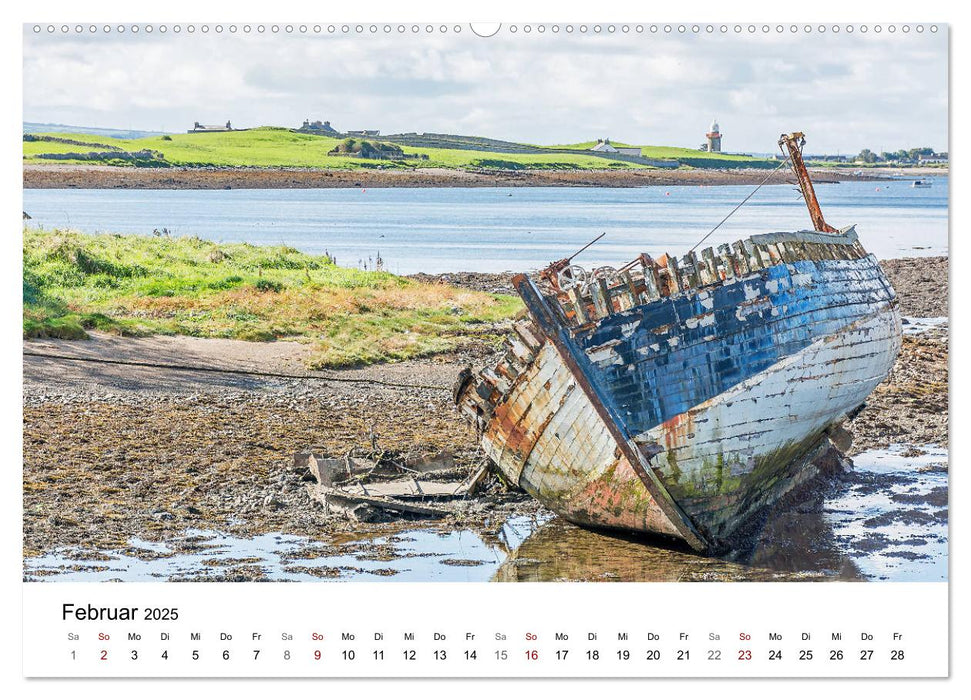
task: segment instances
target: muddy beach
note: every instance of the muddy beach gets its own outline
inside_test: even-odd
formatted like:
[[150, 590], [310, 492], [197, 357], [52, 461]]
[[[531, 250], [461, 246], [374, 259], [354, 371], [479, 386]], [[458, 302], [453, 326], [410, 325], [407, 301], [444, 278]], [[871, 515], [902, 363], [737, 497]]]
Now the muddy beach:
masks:
[[[23, 168], [23, 187], [27, 189], [280, 189], [414, 187], [626, 187], [690, 185], [756, 185], [766, 177], [766, 171], [757, 169], [717, 169], [571, 170], [465, 170], [444, 168], [329, 170], [298, 168], [267, 168], [249, 167], [227, 168], [134, 168], [97, 165], [25, 164]], [[878, 176], [858, 176], [847, 170], [820, 169], [812, 171], [816, 183], [885, 178]], [[770, 182], [794, 182], [790, 176], [779, 172]]]
[[[852, 424], [854, 469], [807, 486], [765, 515], [748, 546], [723, 558], [702, 558], [670, 544], [576, 529], [542, 510], [533, 500], [492, 480], [463, 514], [440, 521], [355, 522], [327, 513], [307, 495], [307, 469], [294, 466], [294, 453], [312, 446], [335, 455], [384, 453], [400, 457], [446, 452], [467, 472], [480, 464], [475, 435], [452, 405], [451, 385], [462, 366], [488, 363], [492, 348], [474, 347], [462, 354], [349, 370], [309, 373], [303, 369], [304, 344], [254, 343], [174, 337], [126, 338], [98, 334], [89, 341], [24, 341], [24, 576], [31, 580], [312, 580], [322, 578], [426, 580], [897, 580], [946, 567], [947, 483], [947, 309], [947, 258], [888, 260], [884, 266], [900, 298], [905, 323], [905, 345], [890, 378], [878, 388]], [[509, 283], [500, 275], [454, 274], [444, 282], [493, 289]], [[184, 367], [173, 371], [104, 362], [140, 359]], [[263, 371], [274, 376], [196, 371], [191, 366]]]

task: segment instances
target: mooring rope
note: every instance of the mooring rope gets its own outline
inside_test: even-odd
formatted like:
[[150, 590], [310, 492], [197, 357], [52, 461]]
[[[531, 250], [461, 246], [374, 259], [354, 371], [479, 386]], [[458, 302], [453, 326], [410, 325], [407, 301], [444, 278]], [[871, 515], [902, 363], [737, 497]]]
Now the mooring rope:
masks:
[[689, 253], [692, 252], [699, 246], [709, 237], [736, 212], [753, 196], [757, 193], [762, 186], [780, 169], [788, 163], [791, 158], [787, 156], [782, 162], [765, 177], [751, 193], [747, 196], [727, 215], [710, 231], [689, 250]]
[[201, 366], [144, 362], [129, 360], [120, 360], [24, 351], [24, 356], [112, 365], [141, 367], [146, 368], [209, 373], [243, 375], [271, 378], [313, 380], [348, 383], [371, 384], [400, 389], [426, 389], [440, 391], [451, 391], [451, 387], [417, 384], [403, 384], [374, 379], [345, 377], [339, 377], [328, 374], [292, 374], [262, 371]]

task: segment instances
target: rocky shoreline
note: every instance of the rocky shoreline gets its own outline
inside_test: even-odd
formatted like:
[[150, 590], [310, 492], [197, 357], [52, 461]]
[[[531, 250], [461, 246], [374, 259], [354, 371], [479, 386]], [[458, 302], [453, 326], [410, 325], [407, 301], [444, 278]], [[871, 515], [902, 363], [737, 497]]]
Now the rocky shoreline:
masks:
[[[191, 546], [186, 530], [215, 530], [245, 537], [274, 532], [297, 533], [315, 540], [346, 540], [402, 528], [379, 523], [356, 523], [328, 515], [306, 494], [306, 470], [294, 467], [293, 454], [313, 446], [334, 455], [377, 448], [401, 456], [447, 451], [469, 471], [479, 462], [476, 436], [452, 405], [451, 384], [462, 367], [489, 363], [493, 349], [483, 346], [462, 354], [337, 372], [307, 373], [300, 368], [305, 347], [297, 343], [250, 343], [182, 338], [135, 339], [99, 336], [89, 341], [25, 341], [23, 410], [24, 554], [26, 558], [64, 547], [91, 553], [130, 550], [132, 537], [151, 542], [178, 541]], [[856, 435], [852, 453], [899, 443], [948, 446], [948, 345], [945, 325], [905, 336], [903, 350], [890, 378], [876, 389], [864, 409], [848, 427]], [[885, 268], [900, 297], [903, 317], [947, 317], [947, 257], [885, 261]], [[477, 503], [461, 516], [439, 524], [445, 530], [466, 527], [494, 533], [505, 516], [541, 513], [537, 503], [493, 480]], [[307, 376], [300, 378], [152, 369], [83, 361], [87, 359], [149, 357], [160, 363], [203, 364]], [[452, 284], [497, 290], [508, 284], [508, 276], [462, 273], [443, 277]]]
[[[465, 170], [440, 168], [331, 170], [296, 168], [222, 168], [210, 167], [188, 168], [145, 168], [66, 164], [24, 164], [23, 169], [23, 188], [28, 189], [275, 189], [397, 187], [417, 188], [440, 187], [625, 187], [695, 185], [754, 185], [762, 182], [768, 172], [763, 169], [716, 169], [530, 170]], [[849, 170], [827, 168], [811, 170], [815, 182], [889, 179], [894, 173], [858, 176]], [[778, 171], [770, 178], [773, 183], [796, 182], [788, 171]]]

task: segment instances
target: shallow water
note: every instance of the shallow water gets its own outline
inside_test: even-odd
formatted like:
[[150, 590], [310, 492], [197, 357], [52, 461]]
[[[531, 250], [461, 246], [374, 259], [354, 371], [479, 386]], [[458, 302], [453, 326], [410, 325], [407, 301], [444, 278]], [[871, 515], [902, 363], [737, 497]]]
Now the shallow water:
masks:
[[392, 534], [321, 542], [297, 535], [270, 534], [244, 539], [212, 531], [189, 531], [180, 539], [160, 544], [133, 538], [124, 552], [97, 552], [60, 549], [25, 561], [25, 577], [31, 580], [103, 581], [200, 580], [281, 580], [308, 581], [325, 579], [423, 581], [670, 581], [819, 580], [939, 581], [947, 579], [947, 451], [927, 446], [917, 450], [899, 444], [888, 450], [873, 450], [854, 457], [855, 467], [818, 501], [771, 514], [748, 551], [720, 558], [700, 556], [657, 539], [609, 534], [582, 529], [551, 517], [511, 517], [493, 529], [444, 531], [433, 526], [405, 527]]
[[[571, 254], [604, 231], [608, 235], [576, 260], [586, 268], [629, 261], [642, 252], [679, 254], [692, 246], [754, 189], [748, 186], [652, 186], [635, 188], [550, 187], [544, 188], [406, 188], [255, 190], [24, 190], [24, 210], [33, 217], [32, 224], [47, 227], [71, 227], [87, 232], [149, 233], [167, 228], [174, 235], [194, 235], [213, 241], [289, 245], [309, 253], [330, 252], [341, 266], [359, 267], [381, 255], [389, 271], [402, 274], [464, 271], [495, 272], [536, 269]], [[908, 181], [820, 184], [815, 187], [828, 222], [837, 227], [855, 224], [866, 249], [882, 258], [948, 254], [948, 177], [938, 177], [930, 189], [913, 189]], [[810, 221], [800, 194], [793, 185], [770, 185], [763, 188], [705, 242], [714, 246], [761, 232], [808, 229]]]
[[325, 578], [363, 580], [433, 581], [482, 581], [491, 578], [507, 554], [551, 517], [511, 517], [492, 533], [486, 534], [463, 530], [447, 532], [431, 528], [406, 529], [391, 534], [331, 545], [300, 536], [274, 533], [245, 538], [207, 530], [188, 530], [181, 539], [159, 544], [133, 538], [125, 552], [92, 553], [73, 549], [62, 549], [24, 561], [31, 576], [44, 580], [92, 581], [231, 580], [240, 576], [273, 581], [313, 581]]
[[946, 581], [948, 577], [948, 486], [947, 451], [940, 448], [929, 448], [926, 454], [908, 456], [903, 445], [887, 450], [862, 453], [853, 458], [857, 479], [849, 488], [824, 503], [824, 515], [832, 527], [834, 537], [865, 579], [903, 581]]
[[941, 335], [947, 335], [949, 322], [949, 317], [902, 317], [903, 326], [902, 330], [905, 335], [922, 336], [929, 336], [933, 337]]

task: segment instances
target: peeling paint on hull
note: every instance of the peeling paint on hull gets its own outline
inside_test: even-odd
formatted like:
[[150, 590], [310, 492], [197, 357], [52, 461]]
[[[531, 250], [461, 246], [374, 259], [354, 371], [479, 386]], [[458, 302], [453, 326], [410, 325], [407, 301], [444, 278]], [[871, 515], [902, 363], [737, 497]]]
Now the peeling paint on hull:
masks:
[[530, 281], [517, 282], [533, 321], [517, 324], [511, 351], [495, 370], [485, 370], [459, 389], [456, 400], [482, 432], [482, 447], [506, 477], [566, 519], [581, 524], [682, 537], [696, 548], [711, 548], [737, 530], [747, 519], [817, 472], [811, 461], [827, 442], [825, 433], [857, 408], [890, 371], [900, 346], [901, 327], [895, 295], [874, 257], [866, 254], [850, 229], [836, 235], [811, 232], [757, 236], [724, 249], [720, 258], [707, 248], [700, 259], [645, 261], [642, 275], [619, 275], [612, 287], [602, 281], [589, 284], [589, 300], [577, 292], [543, 295]]
[[[616, 446], [606, 427], [574, 380], [553, 345], [546, 342], [506, 403], [498, 407], [493, 429], [483, 434], [482, 444], [486, 453], [498, 466], [506, 478], [520, 486], [555, 512], [574, 522], [581, 524], [678, 535], [677, 531], [655, 502], [626, 459], [617, 454]], [[521, 439], [519, 425], [528, 420], [530, 426], [543, 426], [525, 439]]]
[[785, 358], [721, 394], [678, 415], [676, 428], [665, 422], [636, 436], [635, 441], [646, 444], [661, 443], [666, 450], [656, 458], [670, 492], [694, 520], [715, 537], [726, 537], [752, 511], [769, 504], [803, 480], [796, 475], [786, 475], [788, 467], [819, 440], [825, 430], [860, 405], [889, 372], [900, 346], [900, 321], [895, 309], [887, 307]]

